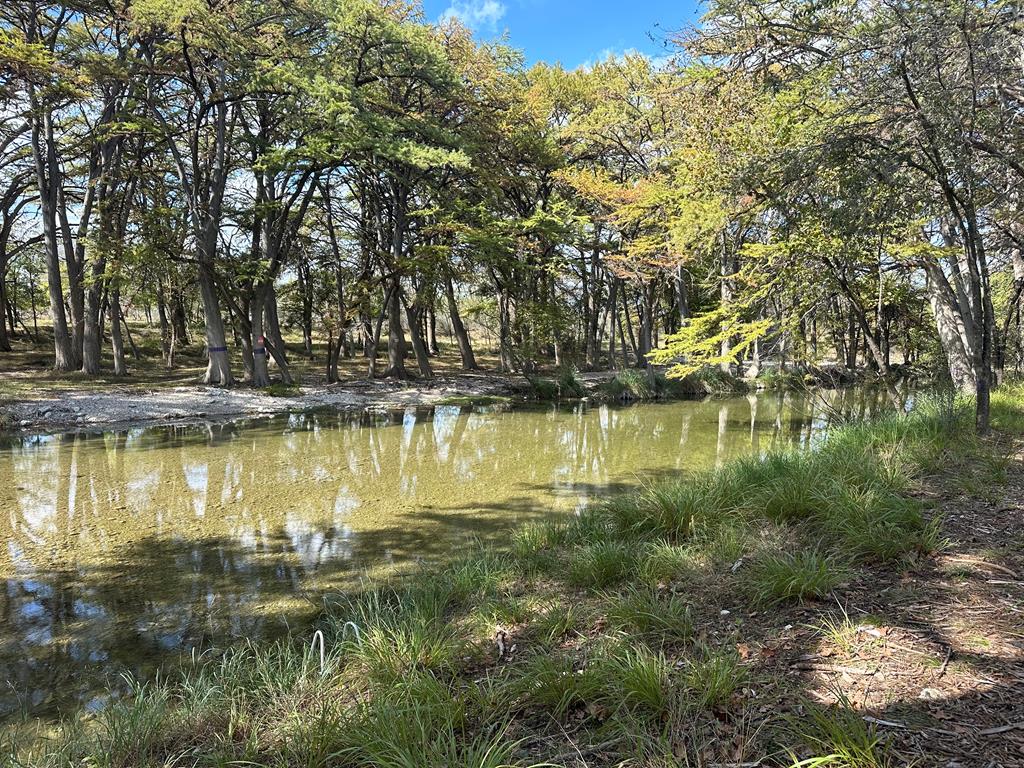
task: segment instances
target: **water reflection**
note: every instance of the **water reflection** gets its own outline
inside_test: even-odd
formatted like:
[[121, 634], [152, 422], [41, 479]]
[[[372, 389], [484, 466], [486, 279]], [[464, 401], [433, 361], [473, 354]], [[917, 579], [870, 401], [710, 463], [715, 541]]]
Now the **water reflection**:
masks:
[[468, 411], [452, 406], [374, 414], [306, 413], [254, 422], [9, 439], [0, 449], [0, 525], [6, 545], [0, 554], [4, 591], [0, 606], [0, 672], [9, 685], [0, 697], [0, 715], [21, 708], [43, 714], [70, 702], [103, 702], [95, 696], [127, 669], [146, 675], [181, 652], [274, 633], [309, 616], [323, 590], [344, 588], [365, 569], [397, 566], [448, 553], [476, 539], [492, 539], [525, 520], [571, 512], [590, 499], [636, 483], [639, 478], [720, 464], [735, 456], [776, 446], [807, 447], [836, 414], [863, 415], [881, 406], [883, 397], [850, 390], [816, 397], [770, 394], [711, 401], [644, 405], [624, 408], [579, 406], [531, 411]]

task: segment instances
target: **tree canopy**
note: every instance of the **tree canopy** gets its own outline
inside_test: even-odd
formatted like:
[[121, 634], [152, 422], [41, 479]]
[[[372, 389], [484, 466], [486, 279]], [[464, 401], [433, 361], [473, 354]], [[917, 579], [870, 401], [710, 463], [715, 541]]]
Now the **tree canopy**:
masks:
[[940, 376], [977, 397], [979, 430], [987, 429], [989, 387], [1021, 366], [1020, 301], [1024, 285], [1021, 18], [1016, 2], [959, 0], [887, 3], [715, 0], [697, 31], [676, 35], [667, 61], [626, 54], [573, 70], [543, 63], [527, 68], [520, 53], [502, 43], [481, 43], [455, 19], [430, 23], [415, 3], [398, 0], [7, 0], [0, 11], [0, 313], [0, 351], [28, 330], [27, 309], [48, 304], [56, 370], [98, 374], [109, 343], [115, 373], [127, 373], [122, 333], [128, 318], [156, 305], [167, 365], [185, 344], [205, 343], [209, 383], [291, 381], [285, 335], [300, 332], [307, 355], [323, 343], [327, 378], [336, 378], [341, 356], [364, 356], [368, 376], [432, 376], [439, 323], [450, 331], [465, 369], [478, 368], [481, 347], [492, 342], [500, 370], [529, 373], [546, 364], [586, 368], [664, 365], [676, 376], [713, 368], [749, 376], [773, 367], [862, 369], [888, 383], [908, 368]]

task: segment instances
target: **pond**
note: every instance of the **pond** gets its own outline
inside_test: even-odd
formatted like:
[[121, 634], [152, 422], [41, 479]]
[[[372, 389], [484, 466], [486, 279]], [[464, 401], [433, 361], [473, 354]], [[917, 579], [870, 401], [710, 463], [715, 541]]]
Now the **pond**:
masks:
[[838, 415], [865, 415], [883, 406], [881, 393], [845, 390], [813, 394], [771, 393], [721, 399], [615, 406], [578, 404], [532, 409], [498, 410], [449, 406], [381, 413], [310, 412], [253, 421], [5, 438], [0, 447], [0, 534], [5, 542], [0, 561], [5, 588], [0, 609], [0, 717], [22, 712], [45, 717], [74, 705], [102, 706], [105, 697], [124, 688], [123, 672], [146, 676], [195, 652], [241, 639], [266, 637], [301, 627], [314, 615], [323, 592], [348, 588], [369, 574], [455, 553], [480, 541], [507, 541], [509, 530], [527, 521], [569, 515], [589, 501], [653, 477], [712, 466], [730, 458], [775, 447], [808, 447]]

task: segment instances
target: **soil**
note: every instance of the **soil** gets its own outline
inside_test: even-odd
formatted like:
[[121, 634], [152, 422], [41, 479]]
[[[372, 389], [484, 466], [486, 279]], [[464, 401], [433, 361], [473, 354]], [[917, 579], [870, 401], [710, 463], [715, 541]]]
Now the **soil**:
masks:
[[[972, 468], [962, 466], [928, 482], [919, 494], [940, 520], [947, 543], [943, 550], [902, 570], [869, 569], [837, 594], [835, 604], [811, 604], [791, 610], [745, 614], [741, 608], [719, 617], [707, 616], [713, 634], [734, 635], [739, 653], [755, 671], [750, 688], [743, 693], [752, 724], [782, 712], [791, 718], [807, 717], [807, 703], [836, 704], [846, 700], [855, 714], [870, 724], [891, 750], [895, 765], [940, 766], [947, 768], [1007, 768], [1024, 766], [1024, 444], [1018, 442], [1008, 449], [1005, 487], [978, 489], [963, 481]], [[847, 633], [838, 638], [821, 630], [824, 618], [839, 621], [848, 616]], [[723, 741], [735, 740], [738, 757], [750, 733], [722, 732]], [[761, 765], [737, 760], [737, 765]]]

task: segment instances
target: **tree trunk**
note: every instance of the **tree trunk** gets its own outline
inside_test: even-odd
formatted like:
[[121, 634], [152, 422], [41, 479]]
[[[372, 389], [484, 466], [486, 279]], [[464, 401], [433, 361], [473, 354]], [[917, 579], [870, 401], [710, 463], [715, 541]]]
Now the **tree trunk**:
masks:
[[259, 286], [255, 289], [253, 299], [250, 304], [250, 335], [253, 367], [252, 383], [254, 387], [262, 388], [270, 385], [267, 356], [268, 356], [264, 329], [264, 318], [267, 295], [263, 286]]
[[169, 322], [163, 284], [159, 282], [157, 292], [157, 305], [161, 342], [161, 348], [162, 356], [166, 366], [170, 367], [171, 356], [172, 330]]
[[960, 308], [955, 294], [938, 265], [929, 261], [925, 266], [927, 276], [926, 287], [932, 309], [940, 344], [946, 357], [947, 365], [953, 385], [960, 391], [970, 394], [976, 393], [977, 384], [971, 359], [972, 355], [965, 343], [965, 331]]
[[200, 256], [198, 270], [198, 281], [203, 308], [208, 358], [208, 364], [204, 379], [205, 384], [216, 384], [227, 387], [233, 385], [233, 380], [227, 346], [224, 323], [220, 313], [220, 307], [214, 284], [214, 277], [206, 256]]
[[427, 322], [429, 351], [431, 355], [436, 356], [440, 354], [436, 331], [437, 327], [436, 318], [436, 313], [433, 307], [430, 307], [427, 312]]
[[32, 116], [31, 145], [39, 197], [40, 215], [47, 272], [47, 282], [54, 339], [54, 369], [58, 371], [69, 371], [75, 368], [75, 358], [65, 310], [56, 224], [56, 175], [60, 170], [50, 164], [47, 146], [52, 138], [52, 113], [36, 101], [34, 89], [30, 86], [29, 95], [34, 107], [40, 114]]
[[7, 293], [6, 280], [6, 258], [2, 258], [3, 254], [0, 254], [0, 351], [11, 352], [11, 347], [7, 324], [10, 310]]
[[445, 287], [451, 325], [458, 344], [462, 370], [477, 370], [478, 366], [476, 362], [469, 335], [460, 315], [455, 294], [452, 280], [450, 276], [445, 277]]
[[105, 258], [97, 257], [92, 263], [90, 285], [85, 297], [85, 302], [82, 347], [82, 371], [89, 375], [96, 375], [100, 373], [101, 365], [101, 351], [102, 339], [100, 318], [102, 297], [104, 286]]
[[119, 377], [127, 375], [127, 368], [124, 353], [124, 347], [121, 330], [121, 312], [119, 296], [119, 288], [115, 285], [110, 291], [109, 312], [109, 317], [111, 333], [111, 342], [114, 359], [114, 375]]
[[402, 301], [405, 306], [406, 316], [410, 331], [410, 337], [414, 351], [420, 375], [425, 378], [432, 378], [433, 374], [429, 359], [429, 353], [421, 332], [423, 309], [416, 303], [406, 304], [403, 297]]
[[400, 287], [396, 276], [392, 281], [388, 299], [388, 361], [389, 365], [386, 376], [402, 379], [409, 379], [409, 374], [405, 367], [404, 360], [406, 352], [406, 342], [402, 325], [401, 310]]

